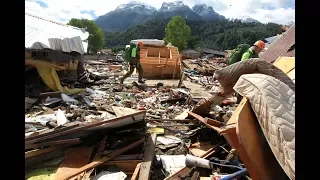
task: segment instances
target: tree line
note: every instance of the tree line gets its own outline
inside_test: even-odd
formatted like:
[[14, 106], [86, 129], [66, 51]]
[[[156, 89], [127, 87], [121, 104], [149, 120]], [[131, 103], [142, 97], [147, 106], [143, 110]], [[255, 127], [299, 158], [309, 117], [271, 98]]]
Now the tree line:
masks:
[[[167, 43], [169, 38], [165, 38], [166, 34], [173, 40], [178, 40], [182, 37], [175, 38], [176, 34], [175, 30], [165, 32], [167, 31], [164, 29], [181, 29], [183, 23], [185, 34], [189, 37], [185, 37], [187, 42], [179, 42], [181, 49], [190, 48], [194, 49], [199, 48], [205, 48], [203, 47], [219, 50], [226, 50], [235, 48], [238, 45], [244, 43], [249, 44], [253, 44], [255, 41], [279, 34], [282, 32], [281, 25], [273, 23], [264, 24], [258, 23], [243, 23], [239, 20], [230, 21], [222, 19], [209, 21], [199, 20], [184, 20], [180, 17], [176, 17], [164, 19], [151, 20], [139, 25], [137, 25], [121, 32], [103, 32], [102, 30], [94, 21], [85, 19], [71, 19], [68, 24], [80, 28], [86, 28], [90, 35], [88, 39], [89, 44], [88, 47], [88, 51], [96, 52], [98, 50], [104, 48], [110, 48], [114, 51], [124, 49], [125, 45], [129, 44], [131, 40], [138, 39], [153, 39], [166, 40]], [[177, 18], [180, 20], [173, 20]], [[172, 24], [169, 23], [170, 19]]]
[[[196, 48], [198, 47], [203, 48], [203, 47], [221, 50], [233, 49], [239, 44], [244, 43], [249, 44], [253, 44], [255, 41], [279, 34], [282, 32], [281, 25], [273, 23], [264, 24], [258, 23], [243, 23], [239, 20], [232, 21], [224, 20], [214, 20], [210, 21], [196, 20], [186, 20], [186, 24], [190, 27], [191, 32], [191, 36], [188, 42], [187, 48]], [[142, 24], [130, 28], [122, 32], [105, 32], [105, 46], [109, 48], [117, 46], [124, 46], [134, 39], [164, 39], [165, 35], [165, 29], [171, 19], [159, 19], [157, 20], [152, 20]]]

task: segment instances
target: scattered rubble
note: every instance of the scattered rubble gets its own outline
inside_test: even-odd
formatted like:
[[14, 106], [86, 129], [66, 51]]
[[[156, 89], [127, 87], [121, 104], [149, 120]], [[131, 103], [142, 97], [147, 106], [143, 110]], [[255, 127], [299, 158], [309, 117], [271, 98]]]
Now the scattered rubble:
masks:
[[[207, 59], [183, 60], [182, 64], [184, 75], [181, 79], [182, 83], [179, 87], [168, 86], [163, 80], [159, 80], [154, 84], [141, 84], [135, 83], [136, 76], [134, 75], [124, 82], [124, 88], [119, 87], [119, 77], [123, 76], [127, 69], [126, 64], [120, 59], [100, 58], [105, 55], [86, 56], [85, 65], [86, 73], [83, 78], [69, 87], [83, 87], [86, 91], [76, 94], [44, 91], [44, 87], [36, 93], [26, 93], [25, 104], [25, 152], [27, 179], [43, 174], [58, 179], [92, 179], [96, 180], [111, 179], [164, 179], [168, 180], [177, 179], [200, 179], [206, 177], [213, 179], [230, 179], [238, 176], [244, 179], [249, 179], [247, 171], [234, 149], [220, 133], [228, 131], [224, 128], [238, 106], [236, 96], [225, 97], [215, 101], [219, 91], [219, 82], [213, 78], [214, 72], [226, 66], [226, 59]], [[51, 164], [47, 163], [53, 160], [57, 162]], [[25, 86], [34, 87], [30, 83]], [[205, 110], [198, 110], [205, 106]]]

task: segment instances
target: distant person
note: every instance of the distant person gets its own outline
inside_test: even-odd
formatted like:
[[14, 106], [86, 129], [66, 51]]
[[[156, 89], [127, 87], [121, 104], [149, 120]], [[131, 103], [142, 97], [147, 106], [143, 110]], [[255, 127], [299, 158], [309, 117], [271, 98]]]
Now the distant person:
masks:
[[143, 45], [143, 42], [139, 41], [136, 47], [135, 44], [130, 44], [130, 48], [129, 46], [126, 50], [125, 56], [125, 60], [129, 62], [129, 70], [120, 80], [120, 85], [122, 85], [125, 79], [132, 75], [133, 72], [136, 67], [139, 75], [138, 78], [138, 82], [140, 83], [144, 83], [143, 79], [142, 81], [143, 75], [143, 71], [142, 67], [140, 63], [140, 47], [144, 46]]
[[254, 45], [250, 47], [250, 45], [246, 44], [242, 44], [238, 45], [238, 47], [232, 50], [228, 59], [228, 65], [234, 64], [234, 63], [251, 58], [257, 58], [259, 57], [259, 53], [265, 48], [265, 44], [261, 39], [253, 44]]
[[[259, 58], [259, 54], [265, 47], [265, 43], [261, 40], [257, 40], [250, 48], [250, 45], [246, 44], [239, 44], [237, 48], [233, 49], [229, 56], [227, 63], [228, 63], [228, 66], [240, 61], [249, 59], [250, 58]], [[239, 104], [242, 99], [242, 97], [240, 94], [236, 93], [237, 100], [236, 103]]]

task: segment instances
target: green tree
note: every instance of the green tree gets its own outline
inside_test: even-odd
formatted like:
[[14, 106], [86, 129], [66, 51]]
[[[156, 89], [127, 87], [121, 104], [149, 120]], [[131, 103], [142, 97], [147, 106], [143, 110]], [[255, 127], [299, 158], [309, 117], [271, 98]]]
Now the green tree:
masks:
[[191, 36], [191, 31], [189, 26], [187, 25], [185, 20], [180, 16], [174, 16], [169, 22], [167, 25], [167, 27], [165, 29], [165, 35], [164, 39], [166, 43], [167, 43], [171, 42], [174, 46], [178, 47], [179, 51], [182, 51], [187, 48], [187, 46]]
[[90, 34], [88, 38], [88, 53], [91, 49], [91, 51], [95, 52], [100, 49], [104, 48], [105, 35], [103, 31], [94, 21], [86, 19], [79, 19], [73, 18], [69, 21], [68, 25], [74, 26], [80, 28], [87, 28], [86, 31]]

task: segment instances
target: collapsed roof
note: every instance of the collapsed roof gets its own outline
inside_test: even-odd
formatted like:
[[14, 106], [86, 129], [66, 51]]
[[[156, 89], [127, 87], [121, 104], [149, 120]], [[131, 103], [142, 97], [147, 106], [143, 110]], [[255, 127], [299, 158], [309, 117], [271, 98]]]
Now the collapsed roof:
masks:
[[87, 52], [88, 45], [87, 40], [90, 34], [83, 28], [79, 28], [71, 26], [45, 19], [40, 17], [25, 13], [25, 47], [35, 49], [49, 49], [56, 50], [64, 52], [70, 52], [74, 51], [83, 54]]

